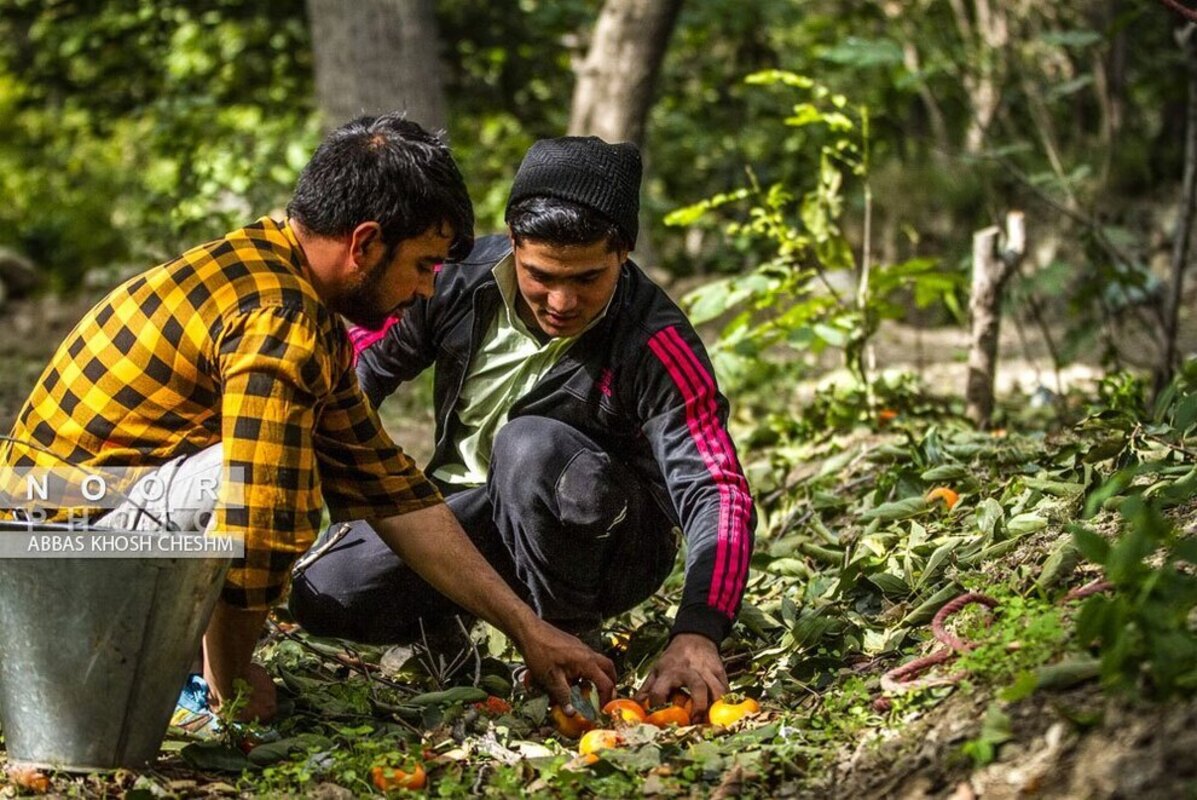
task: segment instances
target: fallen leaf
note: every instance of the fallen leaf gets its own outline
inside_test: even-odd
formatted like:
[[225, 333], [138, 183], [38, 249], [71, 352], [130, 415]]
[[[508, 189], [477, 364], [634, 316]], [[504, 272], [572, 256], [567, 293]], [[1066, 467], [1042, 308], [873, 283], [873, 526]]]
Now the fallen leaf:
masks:
[[741, 796], [744, 777], [743, 770], [739, 765], [735, 765], [725, 773], [719, 785], [710, 796], [712, 800], [728, 800]]

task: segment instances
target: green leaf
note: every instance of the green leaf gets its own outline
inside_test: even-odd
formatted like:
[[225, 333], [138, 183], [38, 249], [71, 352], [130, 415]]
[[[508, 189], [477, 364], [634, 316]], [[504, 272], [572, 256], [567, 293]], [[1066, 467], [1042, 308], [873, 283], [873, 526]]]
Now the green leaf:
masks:
[[1177, 542], [1173, 547], [1172, 551], [1174, 558], [1192, 564], [1197, 565], [1197, 539], [1185, 539]]
[[1066, 689], [1083, 682], [1097, 677], [1100, 673], [1100, 664], [1098, 660], [1086, 657], [1076, 657], [1062, 662], [1041, 667], [1034, 672], [1038, 689]]
[[1049, 589], [1068, 577], [1079, 563], [1082, 557], [1081, 551], [1073, 540], [1065, 538], [1059, 541], [1042, 566], [1036, 585], [1041, 590]]
[[1004, 516], [1004, 512], [1000, 504], [994, 498], [987, 498], [978, 505], [976, 514], [978, 529], [987, 536], [995, 536], [998, 532], [998, 527]]
[[885, 595], [904, 595], [910, 593], [910, 588], [907, 583], [898, 576], [888, 573], [883, 572], [870, 575], [866, 578], [881, 590]]
[[789, 557], [783, 557], [771, 560], [767, 565], [763, 567], [763, 571], [773, 574], [792, 577], [809, 578], [811, 574], [811, 569], [800, 559]]
[[922, 574], [916, 583], [915, 588], [919, 589], [931, 578], [939, 572], [940, 568], [955, 549], [961, 544], [962, 540], [955, 538], [941, 545], [932, 553]]
[[265, 766], [286, 759], [292, 750], [302, 748], [302, 742], [294, 737], [266, 743], [253, 748], [248, 755], [248, 760], [258, 766]]
[[793, 627], [792, 634], [797, 645], [801, 647], [809, 647], [818, 643], [832, 626], [837, 624], [837, 621], [827, 616], [824, 609], [804, 612]]
[[471, 686], [457, 686], [441, 691], [424, 693], [410, 698], [405, 702], [409, 704], [418, 706], [445, 705], [456, 703], [472, 703], [486, 700], [487, 695], [484, 690]]
[[838, 44], [823, 51], [821, 56], [824, 60], [849, 67], [862, 68], [881, 66], [897, 66], [903, 64], [903, 56], [901, 46], [891, 39], [867, 39], [856, 37], [849, 37]]
[[198, 770], [239, 773], [254, 766], [243, 752], [217, 741], [192, 743], [180, 750], [181, 757], [191, 766]]
[[1079, 643], [1083, 646], [1087, 646], [1099, 638], [1108, 625], [1112, 610], [1110, 601], [1104, 597], [1097, 595], [1087, 599], [1083, 605], [1076, 619], [1076, 633]]
[[1069, 526], [1074, 540], [1079, 551], [1085, 558], [1094, 563], [1105, 565], [1109, 556], [1110, 545], [1106, 539], [1095, 532], [1083, 526], [1074, 524]]
[[693, 324], [701, 324], [720, 316], [731, 308], [734, 295], [732, 291], [733, 279], [727, 278], [713, 281], [690, 292], [683, 299], [683, 303]]
[[1124, 449], [1127, 439], [1125, 433], [1120, 433], [1100, 439], [1088, 447], [1083, 458], [1084, 463], [1095, 463], [1116, 457]]
[[999, 692], [999, 699], [1004, 702], [1011, 703], [1019, 701], [1031, 696], [1038, 689], [1039, 682], [1035, 673], [1029, 670], [1025, 670], [1018, 673], [1013, 684]]
[[1059, 481], [1041, 478], [1028, 477], [1023, 479], [1026, 486], [1057, 497], [1067, 497], [1077, 495], [1084, 491], [1085, 487], [1083, 483]]
[[791, 115], [785, 119], [785, 124], [795, 127], [800, 127], [811, 124], [818, 123], [823, 121], [823, 116], [813, 104], [809, 103], [796, 104]]
[[848, 338], [847, 333], [822, 323], [818, 323], [812, 326], [812, 329], [818, 337], [833, 347], [842, 348], [846, 345]]
[[721, 193], [692, 205], [678, 209], [668, 214], [664, 220], [666, 225], [680, 227], [692, 225], [708, 212], [730, 203], [745, 199], [750, 196], [750, 189], [742, 188], [728, 193]]
[[654, 744], [648, 744], [635, 749], [623, 749], [619, 748], [601, 751], [602, 758], [622, 768], [637, 774], [645, 773], [661, 764], [661, 749]]
[[921, 496], [915, 496], [896, 501], [885, 503], [863, 512], [860, 515], [863, 520], [895, 521], [912, 517], [926, 510], [927, 504]]
[[520, 705], [519, 710], [520, 714], [530, 720], [537, 725], [542, 725], [546, 720], [550, 703], [550, 698], [546, 695], [538, 695]]
[[747, 628], [763, 638], [768, 638], [769, 631], [782, 628], [783, 624], [777, 619], [761, 610], [757, 605], [746, 602], [742, 604], [738, 619], [740, 623], [744, 624]]
[[1177, 405], [1173, 418], [1173, 425], [1178, 433], [1186, 433], [1197, 421], [1197, 393], [1185, 396]]
[[1009, 520], [1007, 524], [1007, 531], [1013, 536], [1022, 536], [1042, 530], [1047, 527], [1048, 521], [1039, 515], [1027, 513], [1017, 515]]
[[930, 483], [940, 483], [959, 480], [970, 477], [973, 473], [969, 468], [961, 464], [943, 464], [924, 471], [920, 476], [921, 480]]
[[1046, 44], [1064, 47], [1079, 48], [1090, 47], [1101, 43], [1104, 38], [1101, 33], [1095, 31], [1079, 29], [1081, 30], [1072, 30], [1050, 31], [1041, 35], [1041, 40]]
[[1122, 583], [1129, 580], [1143, 564], [1143, 560], [1155, 550], [1155, 545], [1148, 533], [1138, 528], [1132, 528], [1121, 536], [1111, 548], [1106, 563], [1108, 578], [1115, 583]]
[[838, 131], [842, 132], [851, 130], [855, 127], [853, 122], [844, 114], [836, 112], [831, 112], [824, 115], [824, 122], [834, 131]]
[[744, 79], [746, 84], [755, 85], [769, 85], [778, 83], [800, 89], [808, 89], [814, 87], [814, 81], [808, 77], [784, 70], [770, 69], [750, 74]]
[[930, 621], [938, 610], [960, 593], [961, 587], [954, 581], [950, 581], [921, 603], [901, 620], [898, 626], [904, 628], [920, 625]]
[[785, 624], [791, 627], [795, 624], [799, 612], [798, 607], [790, 597], [786, 596], [782, 598], [781, 605], [782, 618]]

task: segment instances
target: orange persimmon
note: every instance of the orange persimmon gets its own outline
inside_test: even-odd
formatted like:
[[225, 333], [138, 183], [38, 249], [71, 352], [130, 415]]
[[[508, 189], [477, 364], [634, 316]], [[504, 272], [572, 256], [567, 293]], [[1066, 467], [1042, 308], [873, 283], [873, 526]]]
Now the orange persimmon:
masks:
[[722, 727], [730, 726], [744, 717], [754, 715], [760, 712], [759, 702], [751, 698], [747, 698], [737, 703], [729, 696], [725, 696], [711, 705], [708, 714], [711, 724]]
[[378, 766], [372, 768], [371, 775], [374, 786], [384, 792], [400, 788], [409, 789], [423, 789], [426, 784], [426, 773], [422, 765], [418, 763], [409, 771], [403, 769]]
[[926, 494], [925, 498], [926, 502], [931, 503], [938, 499], [942, 499], [947, 509], [950, 510], [956, 505], [959, 499], [958, 493], [951, 488], [940, 486], [932, 489]]
[[553, 704], [550, 708], [550, 714], [557, 731], [568, 738], [577, 739], [586, 732], [594, 728], [594, 724], [581, 713], [577, 712], [571, 718], [558, 704]]
[[650, 713], [645, 721], [649, 724], [661, 728], [672, 725], [681, 726], [689, 725], [691, 721], [691, 713], [683, 707], [676, 705], [668, 705]]
[[623, 742], [622, 737], [615, 730], [601, 729], [589, 730], [584, 734], [579, 744], [578, 750], [581, 755], [590, 755], [604, 749], [611, 749], [619, 747]]
[[612, 718], [616, 725], [634, 725], [643, 723], [646, 719], [645, 709], [635, 700], [623, 698], [617, 698], [610, 701], [603, 707], [602, 712]]

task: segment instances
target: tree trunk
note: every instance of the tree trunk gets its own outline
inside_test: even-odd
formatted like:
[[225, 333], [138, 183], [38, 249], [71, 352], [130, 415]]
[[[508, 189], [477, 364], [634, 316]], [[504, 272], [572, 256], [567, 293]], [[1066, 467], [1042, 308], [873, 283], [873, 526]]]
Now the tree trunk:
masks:
[[643, 146], [647, 117], [657, 76], [683, 0], [606, 0], [600, 13], [587, 56], [578, 69], [568, 130], [571, 135], [595, 135], [612, 142], [627, 141]]
[[317, 100], [327, 130], [358, 116], [398, 110], [406, 111], [407, 117], [436, 132], [445, 128], [447, 119], [438, 48], [439, 41], [434, 11], [434, 0], [307, 0], [312, 35]]
[[[650, 110], [657, 77], [682, 4], [682, 0], [606, 0], [599, 15], [587, 55], [576, 70], [577, 78], [572, 100], [568, 134], [573, 135], [595, 135], [609, 142], [630, 141], [642, 149], [647, 173], [648, 155], [644, 149], [647, 116]], [[640, 233], [636, 250], [638, 264], [651, 270], [657, 266], [656, 255], [651, 243], [649, 221], [642, 207]]]
[[1185, 57], [1188, 85], [1182, 193], [1172, 254], [1171, 279], [1164, 315], [1164, 345], [1162, 357], [1154, 377], [1154, 389], [1158, 395], [1171, 381], [1177, 362], [1177, 337], [1180, 307], [1183, 295], [1184, 274], [1190, 258], [1194, 217], [1197, 206], [1197, 23], [1188, 23], [1178, 35]]
[[978, 428], [988, 427], [994, 408], [994, 386], [1001, 317], [1000, 306], [1005, 285], [1026, 252], [1025, 220], [1021, 212], [1011, 212], [1008, 216], [1005, 248], [999, 254], [998, 243], [1001, 232], [1000, 227], [994, 226], [975, 232], [973, 240], [973, 271], [970, 301], [971, 335], [966, 393], [966, 414]]
[[987, 134], [1000, 105], [1005, 68], [1004, 50], [1008, 42], [1009, 32], [1006, 10], [1002, 1], [991, 7], [989, 0], [973, 0], [971, 16], [962, 0], [949, 0], [971, 71], [962, 74], [962, 83], [969, 97], [970, 115], [963, 150], [972, 156], [983, 151]]

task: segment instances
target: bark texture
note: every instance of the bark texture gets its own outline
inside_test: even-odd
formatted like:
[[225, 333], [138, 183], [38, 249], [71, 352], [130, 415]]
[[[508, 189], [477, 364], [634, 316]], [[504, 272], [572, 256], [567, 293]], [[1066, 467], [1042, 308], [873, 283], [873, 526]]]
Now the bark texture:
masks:
[[439, 42], [433, 0], [307, 0], [312, 36], [317, 98], [326, 130], [361, 115], [400, 110], [407, 112], [407, 117], [436, 132], [446, 127], [446, 107], [438, 49]]
[[1169, 291], [1164, 312], [1164, 352], [1154, 377], [1154, 388], [1157, 394], [1164, 389], [1171, 380], [1178, 361], [1177, 335], [1179, 324], [1179, 311], [1183, 296], [1184, 277], [1191, 257], [1194, 217], [1197, 212], [1197, 24], [1188, 23], [1178, 37], [1185, 54], [1188, 82], [1183, 179], [1177, 226], [1173, 246]]
[[1013, 212], [1008, 216], [1005, 248], [999, 251], [1000, 227], [994, 226], [975, 232], [973, 240], [973, 271], [970, 301], [971, 335], [966, 392], [966, 415], [979, 428], [988, 427], [994, 410], [994, 389], [1001, 317], [1001, 303], [1005, 285], [1021, 261], [1026, 249], [1025, 219], [1021, 212]]
[[643, 146], [647, 118], [657, 77], [683, 0], [607, 0], [601, 10], [587, 55], [577, 70], [577, 82], [572, 100], [569, 130], [570, 135], [595, 135], [612, 142], [627, 141]]

